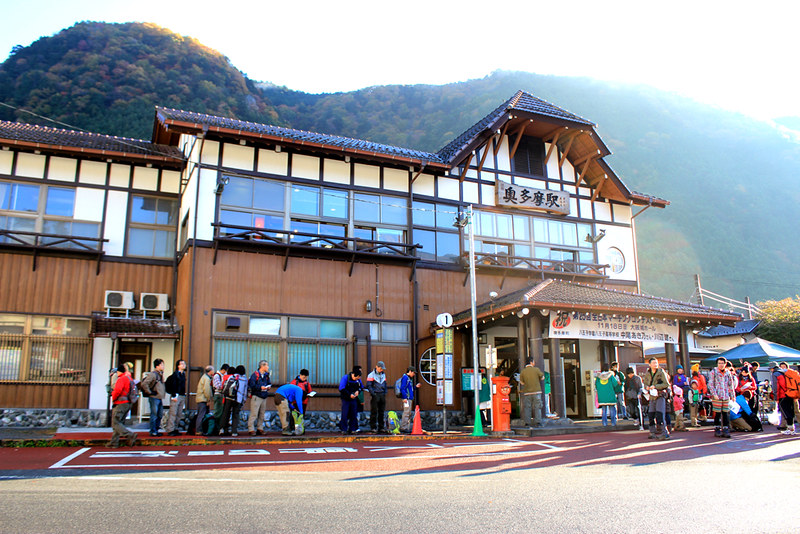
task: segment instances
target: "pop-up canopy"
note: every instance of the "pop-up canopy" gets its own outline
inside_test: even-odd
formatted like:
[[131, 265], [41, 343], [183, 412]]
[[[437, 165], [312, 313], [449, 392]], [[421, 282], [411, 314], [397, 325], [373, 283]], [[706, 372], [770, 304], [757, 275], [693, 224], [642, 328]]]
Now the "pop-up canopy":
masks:
[[702, 368], [712, 368], [716, 366], [716, 361], [720, 356], [726, 358], [735, 366], [739, 366], [746, 362], [752, 363], [758, 362], [763, 369], [771, 362], [786, 362], [791, 365], [800, 364], [800, 351], [794, 349], [783, 345], [764, 340], [765, 339], [757, 338], [752, 341], [716, 355], [699, 361]]

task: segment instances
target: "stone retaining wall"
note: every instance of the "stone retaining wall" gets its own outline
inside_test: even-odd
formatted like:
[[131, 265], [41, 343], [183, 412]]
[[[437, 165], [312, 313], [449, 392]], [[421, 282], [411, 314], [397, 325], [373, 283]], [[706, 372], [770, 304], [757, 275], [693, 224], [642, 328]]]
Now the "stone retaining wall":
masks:
[[[0, 427], [34, 428], [55, 427], [79, 427], [93, 428], [106, 426], [106, 410], [50, 409], [38, 409], [0, 408]], [[305, 427], [307, 431], [339, 431], [340, 412], [311, 411], [305, 418]], [[422, 411], [422, 425], [425, 430], [442, 430], [442, 411]], [[471, 419], [465, 416], [459, 411], [448, 411], [448, 427], [462, 426], [471, 423]], [[280, 431], [280, 424], [277, 412], [267, 410], [265, 419], [268, 430]], [[189, 422], [196, 412], [188, 409], [179, 425], [180, 430], [186, 431]], [[359, 416], [359, 425], [361, 430], [369, 430], [369, 412], [361, 412]], [[242, 433], [247, 430], [248, 411], [241, 411], [239, 429]]]

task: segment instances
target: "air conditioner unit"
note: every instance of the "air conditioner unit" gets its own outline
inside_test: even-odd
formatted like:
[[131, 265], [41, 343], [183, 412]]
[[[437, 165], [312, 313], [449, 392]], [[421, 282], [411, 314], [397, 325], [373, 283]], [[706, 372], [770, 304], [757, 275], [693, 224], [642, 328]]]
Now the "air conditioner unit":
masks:
[[135, 308], [134, 296], [133, 292], [108, 290], [105, 292], [104, 307], [107, 309], [124, 309], [129, 310]]
[[153, 293], [140, 293], [140, 309], [144, 311], [169, 311], [169, 300], [167, 294]]

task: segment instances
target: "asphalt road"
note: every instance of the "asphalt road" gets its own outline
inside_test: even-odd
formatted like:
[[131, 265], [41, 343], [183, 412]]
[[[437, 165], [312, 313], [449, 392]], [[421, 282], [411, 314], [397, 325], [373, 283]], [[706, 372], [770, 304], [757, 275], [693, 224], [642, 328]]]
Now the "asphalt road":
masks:
[[714, 440], [707, 429], [683, 434], [668, 442], [649, 442], [641, 432], [624, 432], [537, 439], [446, 442], [405, 442], [397, 446], [364, 442], [287, 447], [278, 445], [250, 450], [235, 446], [221, 447], [137, 448], [131, 458], [106, 449], [0, 450], [0, 532], [347, 532], [484, 532], [497, 529], [501, 532], [797, 532], [800, 528], [800, 438], [782, 438], [773, 433], [740, 435], [729, 441]]

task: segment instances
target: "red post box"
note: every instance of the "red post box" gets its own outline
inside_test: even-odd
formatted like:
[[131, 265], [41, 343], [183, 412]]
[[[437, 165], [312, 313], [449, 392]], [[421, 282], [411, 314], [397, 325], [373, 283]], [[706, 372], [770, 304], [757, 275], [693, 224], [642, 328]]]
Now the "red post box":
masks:
[[510, 394], [511, 388], [509, 384], [510, 377], [500, 376], [492, 377], [492, 399], [493, 415], [492, 428], [494, 432], [503, 431], [510, 431], [510, 421], [512, 409], [510, 398]]

